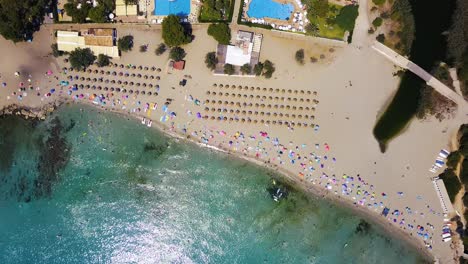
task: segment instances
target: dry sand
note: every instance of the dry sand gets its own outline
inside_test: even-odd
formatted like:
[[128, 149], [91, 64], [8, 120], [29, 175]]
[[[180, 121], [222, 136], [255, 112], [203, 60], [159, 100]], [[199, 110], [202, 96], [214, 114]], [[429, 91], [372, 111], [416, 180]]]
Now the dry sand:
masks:
[[[442, 121], [412, 122], [406, 132], [391, 142], [387, 152], [382, 154], [372, 132], [378, 112], [397, 88], [399, 80], [392, 75], [395, 67], [367, 46], [363, 34], [353, 46], [338, 45], [310, 38], [284, 38], [275, 33], [258, 30], [264, 34], [260, 60], [269, 59], [275, 63], [276, 71], [272, 79], [213, 76], [204, 65], [205, 54], [216, 49], [216, 42], [206, 34], [206, 28], [194, 27], [195, 41], [184, 47], [187, 52], [185, 71], [169, 74], [163, 73], [167, 63], [167, 53], [159, 57], [154, 54], [154, 50], [162, 40], [159, 27], [118, 27], [119, 35], [132, 34], [135, 38], [135, 50], [125, 54], [114, 63], [161, 67], [162, 73], [107, 67], [103, 70], [160, 76], [160, 81], [150, 81], [135, 77], [121, 78], [122, 80], [160, 84], [159, 96], [129, 95], [128, 99], [122, 98], [123, 93], [116, 93], [107, 100], [107, 109], [126, 114], [137, 108], [143, 109], [145, 103], [158, 103], [158, 109], [149, 113], [137, 112], [132, 116], [144, 116], [155, 120], [154, 126], [161, 126], [166, 132], [178, 134], [196, 141], [206, 138], [209, 145], [224, 149], [239, 156], [262, 163], [269, 162], [266, 166], [285, 175], [302, 188], [348, 205], [358, 212], [414, 245], [433, 255], [443, 263], [453, 263], [453, 251], [449, 244], [441, 241], [443, 219], [441, 207], [430, 178], [435, 176], [428, 171], [440, 149], [448, 146], [450, 137], [463, 121], [463, 117]], [[52, 69], [59, 80], [65, 80], [68, 75], [98, 78], [100, 74], [74, 72], [64, 75], [58, 72], [63, 67], [68, 67], [61, 58], [55, 62], [51, 57], [45, 57], [50, 50], [52, 29], [48, 27], [36, 34], [34, 43], [23, 43], [16, 46], [5, 40], [0, 40], [0, 56], [5, 59], [0, 68], [1, 82], [7, 82], [7, 87], [0, 88], [0, 108], [16, 103], [28, 106], [39, 106], [60, 98], [72, 98], [67, 95], [68, 87], [64, 87], [61, 94], [55, 78], [43, 76], [48, 69]], [[316, 119], [303, 122], [319, 124], [319, 130], [295, 126], [293, 131], [286, 126], [199, 119], [194, 116], [198, 113], [219, 117], [219, 112], [204, 111], [205, 107], [227, 109], [223, 116], [234, 117], [229, 110], [244, 109], [234, 106], [224, 105], [224, 101], [252, 103], [252, 107], [246, 109], [259, 114], [236, 115], [241, 118], [287, 121], [293, 115], [305, 115], [304, 111], [256, 107], [255, 104], [314, 107], [316, 112], [309, 111], [308, 115], [314, 115]], [[382, 202], [386, 207], [403, 212], [395, 224], [380, 215], [383, 207], [370, 208], [353, 204], [360, 201], [368, 191], [364, 205]], [[403, 218], [406, 224], [423, 225], [431, 237], [433, 250], [426, 251], [422, 239], [416, 236], [415, 231], [401, 228], [399, 223]], [[20, 102], [12, 93], [17, 90], [19, 81], [27, 82], [29, 72], [34, 88], [40, 87], [40, 91], [30, 92]], [[303, 47], [308, 57], [323, 53], [326, 58], [316, 63], [297, 64], [294, 59], [294, 52]], [[168, 97], [174, 99], [168, 109], [178, 114], [174, 119], [159, 123], [162, 114], [161, 107]], [[341, 189], [344, 174], [355, 179], [351, 195], [342, 195]], [[85, 94], [106, 94], [110, 92], [83, 89], [78, 92]], [[191, 75], [185, 88], [178, 85], [184, 75]], [[42, 95], [51, 88], [56, 88], [57, 92], [47, 99]], [[149, 52], [139, 53], [138, 46], [149, 43]], [[319, 104], [298, 102], [302, 99], [319, 100]], [[271, 116], [267, 118], [266, 112], [283, 114], [283, 118]], [[201, 102], [199, 106], [186, 99], [191, 96]], [[295, 154], [293, 165], [287, 155], [292, 150]], [[156, 89], [135, 87], [127, 89], [152, 91]], [[13, 71], [19, 71], [23, 73], [20, 79], [14, 77]], [[272, 140], [278, 138], [282, 147], [274, 146]], [[94, 85], [119, 87], [119, 85], [98, 83]], [[215, 100], [215, 104], [204, 105], [205, 100]], [[320, 163], [314, 161], [311, 153], [320, 158]], [[285, 153], [281, 155], [281, 166], [277, 158], [281, 150]], [[259, 132], [267, 132], [269, 139], [261, 136]], [[405, 207], [411, 207], [412, 215], [406, 212]], [[316, 169], [313, 173], [308, 170], [311, 165]], [[282, 102], [273, 97], [286, 97]], [[356, 196], [359, 184], [361, 196]], [[72, 83], [91, 84], [87, 82], [77, 81]], [[102, 76], [111, 80], [118, 77]], [[248, 90], [238, 89], [239, 84]], [[304, 170], [299, 163], [306, 163]], [[83, 98], [83, 103], [92, 103]], [[243, 132], [243, 139], [237, 132]], [[427, 223], [434, 225], [433, 230]], [[402, 197], [396, 192], [403, 192]]]

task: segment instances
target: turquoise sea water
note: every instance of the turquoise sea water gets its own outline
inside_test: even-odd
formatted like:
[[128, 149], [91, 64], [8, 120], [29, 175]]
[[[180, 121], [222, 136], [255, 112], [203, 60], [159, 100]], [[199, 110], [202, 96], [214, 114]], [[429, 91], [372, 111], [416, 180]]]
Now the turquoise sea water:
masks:
[[190, 144], [179, 143], [132, 120], [82, 106], [66, 106], [42, 123], [33, 124], [14, 117], [0, 118], [0, 263], [401, 263], [421, 263], [419, 257], [398, 242], [380, 233], [375, 226], [358, 231], [361, 219], [344, 210], [292, 190], [287, 199], [277, 203], [272, 200], [267, 190], [271, 185], [271, 178], [265, 170], [229, 156], [209, 151]]

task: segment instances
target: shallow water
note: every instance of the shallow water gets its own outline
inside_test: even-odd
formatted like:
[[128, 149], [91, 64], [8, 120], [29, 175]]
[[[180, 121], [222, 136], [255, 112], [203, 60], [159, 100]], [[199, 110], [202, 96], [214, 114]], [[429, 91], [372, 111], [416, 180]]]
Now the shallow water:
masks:
[[291, 191], [287, 199], [277, 203], [270, 198], [267, 188], [271, 186], [271, 178], [264, 169], [226, 155], [209, 151], [190, 144], [179, 143], [141, 125], [136, 121], [81, 106], [66, 106], [56, 113], [63, 125], [61, 132], [70, 151], [67, 165], [60, 169], [56, 177], [48, 177], [53, 190], [49, 196], [34, 191], [34, 182], [40, 174], [37, 168], [40, 156], [51, 149], [43, 147], [52, 125], [51, 118], [35, 127], [29, 123], [15, 117], [0, 119], [0, 143], [1, 151], [0, 180], [0, 263], [402, 263], [420, 263], [419, 257], [400, 243], [380, 233], [376, 226], [361, 232], [355, 232], [361, 219], [326, 202], [305, 196], [299, 192]]

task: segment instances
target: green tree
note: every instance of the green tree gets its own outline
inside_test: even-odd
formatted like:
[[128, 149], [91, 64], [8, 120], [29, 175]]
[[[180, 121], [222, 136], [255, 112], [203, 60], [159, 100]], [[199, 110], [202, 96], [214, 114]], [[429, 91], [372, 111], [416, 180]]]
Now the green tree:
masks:
[[240, 72], [243, 74], [250, 74], [252, 70], [251, 65], [248, 63], [245, 64], [240, 67]]
[[234, 66], [230, 64], [225, 64], [224, 67], [224, 73], [228, 75], [230, 75], [234, 74], [235, 70]]
[[163, 54], [167, 49], [166, 45], [164, 43], [160, 43], [156, 49], [155, 52], [156, 55], [159, 56]]
[[378, 17], [374, 19], [372, 23], [375, 28], [377, 28], [381, 26], [383, 22], [383, 19], [380, 17]]
[[180, 47], [175, 47], [171, 49], [169, 57], [173, 60], [178, 61], [180, 61], [184, 59], [186, 55], [186, 53], [184, 49]]
[[318, 36], [319, 32], [319, 30], [318, 26], [312, 23], [308, 23], [305, 27], [306, 33], [307, 35], [314, 36]]
[[354, 28], [355, 24], [355, 21], [358, 15], [358, 6], [356, 5], [347, 5], [342, 8], [336, 18], [336, 24], [343, 29], [351, 32]]
[[71, 52], [70, 51], [69, 60], [69, 61], [72, 67], [78, 70], [86, 69], [89, 66], [93, 64], [96, 58], [93, 53], [89, 48], [81, 49], [82, 48], [78, 48]]
[[230, 41], [231, 37], [231, 31], [228, 25], [224, 23], [219, 23], [217, 24], [210, 24], [207, 31], [208, 35], [212, 36], [213, 38], [221, 44], [228, 45]]
[[181, 45], [190, 43], [191, 37], [186, 34], [184, 29], [182, 25], [180, 24], [179, 17], [175, 15], [170, 15], [163, 19], [162, 26], [162, 36], [165, 43], [167, 45], [170, 47], [180, 46]]
[[376, 5], [380, 6], [384, 4], [386, 1], [387, 0], [372, 0], [372, 2]]
[[101, 4], [89, 10], [88, 16], [93, 22], [98, 23], [103, 23], [107, 21], [107, 11], [105, 6]]
[[259, 62], [254, 66], [254, 67], [253, 71], [256, 76], [260, 76], [262, 74], [264, 66], [263, 63]]
[[327, 17], [328, 12], [329, 8], [328, 0], [316, 0], [312, 1], [310, 10], [314, 16], [320, 17], [323, 18]]
[[47, 1], [45, 0], [28, 1], [22, 0], [0, 0], [0, 34], [6, 39], [16, 42], [28, 40], [32, 38], [33, 33], [39, 29], [42, 23], [45, 12], [44, 8], [45, 8]]
[[210, 70], [214, 70], [218, 61], [217, 57], [215, 52], [210, 52], [206, 54], [205, 59], [205, 63], [208, 69], [209, 68]]
[[100, 67], [104, 67], [109, 65], [110, 63], [110, 57], [106, 55], [102, 54], [99, 54], [97, 58], [97, 66]]
[[275, 68], [273, 63], [271, 61], [267, 60], [263, 63], [263, 67], [264, 73], [263, 71], [263, 76], [268, 79], [272, 77], [273, 73], [275, 72]]
[[55, 43], [51, 45], [52, 53], [52, 54], [54, 57], [58, 57], [63, 55], [63, 51], [58, 50], [58, 45]]
[[127, 35], [118, 39], [118, 46], [119, 50], [124, 51], [122, 52], [130, 51], [132, 50], [134, 42], [133, 41], [133, 36], [131, 35]]
[[383, 34], [379, 34], [376, 38], [376, 40], [382, 43], [386, 42], [385, 41], [385, 35]]
[[296, 51], [295, 55], [295, 59], [298, 63], [303, 64], [304, 64], [304, 59], [305, 55], [304, 53], [304, 49], [300, 49]]
[[454, 202], [455, 197], [461, 189], [461, 184], [459, 179], [455, 173], [450, 169], [446, 169], [443, 173], [439, 175], [439, 179], [440, 177], [442, 179], [447, 190], [447, 192], [452, 203], [453, 202]]
[[79, 3], [75, 0], [69, 0], [64, 6], [65, 11], [68, 15], [72, 17], [72, 21], [76, 23], [85, 23], [88, 16], [89, 11], [92, 9], [92, 5], [90, 3], [86, 2], [81, 3], [81, 7], [77, 9], [77, 7]]

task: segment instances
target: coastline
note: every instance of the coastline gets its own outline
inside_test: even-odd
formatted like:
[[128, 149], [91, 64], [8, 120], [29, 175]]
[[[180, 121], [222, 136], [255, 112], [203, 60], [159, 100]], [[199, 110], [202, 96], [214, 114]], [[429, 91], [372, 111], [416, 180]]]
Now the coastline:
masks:
[[[358, 205], [340, 195], [334, 195], [327, 190], [319, 187], [304, 180], [299, 179], [294, 173], [278, 166], [248, 155], [224, 149], [222, 147], [210, 145], [197, 140], [190, 136], [185, 136], [173, 131], [166, 126], [159, 122], [153, 122], [152, 128], [175, 140], [181, 140], [185, 143], [194, 144], [200, 147], [208, 149], [215, 152], [219, 152], [234, 158], [249, 162], [266, 170], [271, 172], [273, 178], [278, 177], [278, 180], [285, 182], [297, 191], [303, 192], [307, 196], [325, 200], [337, 206], [348, 210], [374, 225], [382, 227], [382, 232], [393, 238], [398, 240], [414, 249], [414, 251], [426, 261], [433, 263], [436, 261], [434, 255], [416, 239], [407, 233], [393, 225], [380, 215], [374, 213], [364, 207]], [[33, 108], [12, 104], [0, 109], [0, 118], [4, 115], [15, 114], [25, 119], [29, 119], [31, 113], [42, 116], [37, 120], [44, 120], [47, 115], [51, 114], [59, 108], [69, 104], [82, 105], [88, 106], [100, 111], [104, 111], [113, 113], [125, 118], [130, 118], [140, 120], [141, 117], [127, 112], [97, 106], [91, 103], [84, 101], [77, 102], [68, 98], [59, 98], [47, 104], [40, 108]]]

